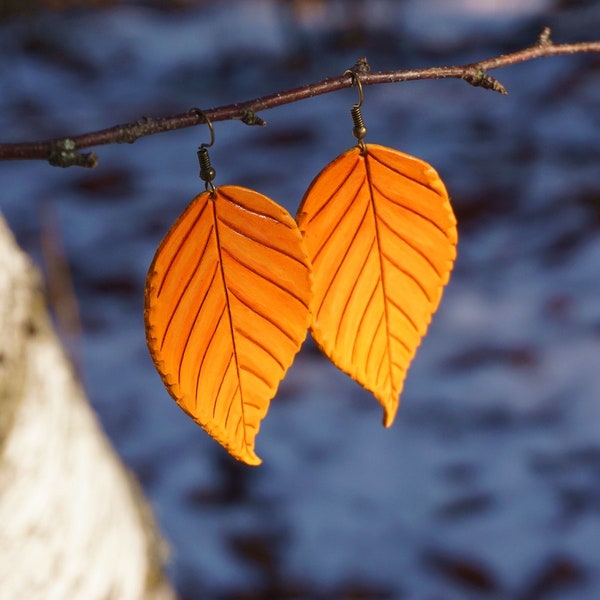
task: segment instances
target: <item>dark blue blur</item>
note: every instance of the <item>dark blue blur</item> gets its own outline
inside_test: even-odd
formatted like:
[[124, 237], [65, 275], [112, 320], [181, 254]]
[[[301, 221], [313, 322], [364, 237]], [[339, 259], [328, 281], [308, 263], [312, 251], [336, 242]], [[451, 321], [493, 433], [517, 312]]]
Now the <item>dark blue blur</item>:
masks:
[[[198, 178], [196, 147], [210, 138], [205, 127], [152, 136], [132, 145], [96, 147], [101, 162], [95, 170], [57, 169], [40, 162], [0, 163], [0, 207], [20, 242], [49, 274], [50, 287], [67, 259], [80, 312], [81, 334], [72, 312], [57, 321], [98, 414], [117, 450], [141, 480], [171, 547], [170, 574], [182, 598], [259, 598], [578, 599], [600, 596], [600, 56], [546, 58], [494, 72], [510, 91], [507, 97], [453, 80], [365, 87], [366, 141], [394, 147], [429, 161], [446, 181], [459, 221], [459, 255], [452, 281], [411, 369], [394, 427], [381, 427], [382, 411], [374, 399], [327, 362], [308, 339], [272, 404], [257, 441], [262, 467], [249, 468], [235, 462], [176, 406], [163, 387], [146, 350], [142, 315], [144, 278], [155, 248], [173, 221], [203, 185]], [[600, 3], [562, 0], [429, 0], [338, 2], [264, 0], [197, 4], [179, 1], [179, 9], [129, 2], [106, 10], [39, 13], [0, 21], [0, 139], [6, 143], [72, 135], [150, 116], [162, 116], [246, 100], [342, 73], [364, 55], [374, 70], [468, 63], [532, 44], [544, 25], [551, 25], [556, 43], [600, 38]], [[346, 90], [264, 112], [265, 129], [235, 122], [215, 123], [216, 142], [210, 153], [219, 184], [240, 184], [267, 194], [294, 213], [306, 187], [324, 165], [354, 143], [349, 112], [357, 90]], [[70, 297], [64, 283], [53, 296], [58, 316]]]

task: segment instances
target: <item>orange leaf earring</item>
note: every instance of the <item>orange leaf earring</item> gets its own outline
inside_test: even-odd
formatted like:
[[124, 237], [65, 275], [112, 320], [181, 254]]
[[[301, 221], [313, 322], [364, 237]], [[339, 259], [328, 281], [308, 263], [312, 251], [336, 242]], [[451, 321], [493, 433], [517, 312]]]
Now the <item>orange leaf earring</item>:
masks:
[[264, 195], [239, 186], [214, 187], [214, 173], [207, 150], [214, 142], [213, 124], [205, 117], [211, 133], [211, 141], [199, 148], [200, 176], [207, 190], [195, 197], [168, 232], [158, 248], [148, 272], [145, 290], [145, 320], [147, 344], [154, 363], [168, 391], [183, 410], [238, 460], [254, 465], [261, 462], [254, 449], [256, 435], [278, 386], [303, 342], [309, 322], [310, 268], [302, 237], [295, 222], [286, 210]]
[[311, 333], [317, 343], [330, 360], [373, 394], [384, 408], [384, 426], [391, 426], [396, 413], [407, 370], [442, 296], [443, 287], [447, 284], [456, 254], [457, 237], [456, 222], [444, 184], [431, 166], [416, 158], [393, 149], [364, 142], [366, 130], [361, 112], [363, 93], [361, 81], [355, 71], [347, 70], [359, 91], [359, 102], [351, 108], [357, 145], [339, 156], [319, 173], [305, 193], [296, 218], [304, 239], [313, 270], [313, 284]]

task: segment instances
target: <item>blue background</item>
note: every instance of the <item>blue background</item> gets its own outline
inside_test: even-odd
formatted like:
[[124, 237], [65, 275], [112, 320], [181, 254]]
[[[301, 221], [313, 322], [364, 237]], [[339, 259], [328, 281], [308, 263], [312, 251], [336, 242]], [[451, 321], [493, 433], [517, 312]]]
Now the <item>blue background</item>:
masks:
[[[55, 169], [42, 162], [0, 162], [0, 207], [24, 247], [56, 282], [67, 261], [79, 310], [80, 328], [69, 305], [73, 298], [63, 282], [53, 300], [61, 332], [104, 427], [122, 457], [140, 479], [171, 547], [169, 572], [182, 598], [591, 598], [600, 596], [600, 133], [600, 57], [574, 56], [543, 59], [493, 72], [510, 91], [506, 97], [456, 81], [418, 82], [366, 87], [364, 111], [369, 142], [390, 146], [427, 160], [438, 170], [449, 190], [459, 222], [459, 255], [450, 285], [410, 371], [395, 425], [385, 431], [377, 401], [326, 361], [308, 339], [273, 401], [256, 443], [264, 465], [251, 469], [235, 462], [176, 406], [162, 386], [145, 347], [142, 311], [145, 274], [159, 240], [202, 185], [197, 176], [196, 147], [209, 137], [205, 127], [157, 135], [129, 145], [97, 147], [100, 163], [94, 171]], [[148, 116], [161, 116], [242, 101], [339, 74], [366, 55], [374, 71], [472, 62], [531, 45], [544, 25], [551, 25], [556, 43], [599, 38], [600, 6], [597, 2], [457, 0], [347, 2], [263, 1], [178, 4], [122, 3], [106, 10], [38, 13], [0, 21], [0, 136], [4, 143], [73, 135]], [[238, 184], [259, 190], [293, 212], [316, 172], [353, 143], [349, 113], [357, 90], [345, 90], [261, 113], [268, 127], [248, 127], [238, 122], [215, 123], [216, 142], [211, 154], [218, 184]]]

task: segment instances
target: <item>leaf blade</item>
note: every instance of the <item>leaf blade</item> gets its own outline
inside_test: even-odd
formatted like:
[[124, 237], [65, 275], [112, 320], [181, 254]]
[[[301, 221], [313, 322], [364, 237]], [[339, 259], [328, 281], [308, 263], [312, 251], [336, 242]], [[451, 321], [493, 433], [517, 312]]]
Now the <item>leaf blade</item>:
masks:
[[357, 147], [348, 150], [323, 169], [306, 192], [297, 214], [297, 220], [313, 265], [313, 292], [311, 332], [318, 345], [337, 366], [374, 394], [384, 409], [384, 425], [389, 426], [393, 422], [408, 367], [439, 303], [456, 255], [457, 232], [456, 223], [443, 182], [427, 163], [393, 149], [367, 144], [364, 156]]
[[145, 317], [147, 344], [156, 367], [169, 392], [182, 409], [237, 459], [250, 464], [261, 463], [254, 450], [255, 439], [270, 402], [305, 337], [309, 321], [310, 267], [301, 235], [294, 220], [283, 208], [259, 193], [236, 186], [217, 187], [214, 200], [208, 191], [195, 197], [161, 242], [148, 272], [145, 294]]

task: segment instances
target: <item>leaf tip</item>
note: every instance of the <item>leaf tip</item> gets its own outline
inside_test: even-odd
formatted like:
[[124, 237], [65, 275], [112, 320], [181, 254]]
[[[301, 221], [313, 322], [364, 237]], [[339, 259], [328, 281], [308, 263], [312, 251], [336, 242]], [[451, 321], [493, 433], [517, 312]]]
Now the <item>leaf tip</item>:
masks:
[[397, 413], [398, 405], [397, 401], [394, 406], [384, 406], [383, 427], [387, 428], [391, 427], [395, 419]]
[[242, 462], [243, 462], [249, 466], [258, 466], [262, 464], [262, 459], [256, 455], [252, 450], [242, 457], [235, 457]]

